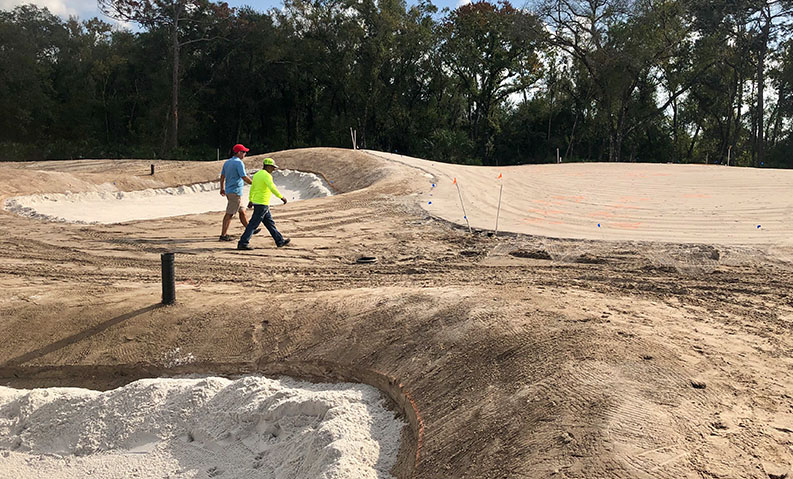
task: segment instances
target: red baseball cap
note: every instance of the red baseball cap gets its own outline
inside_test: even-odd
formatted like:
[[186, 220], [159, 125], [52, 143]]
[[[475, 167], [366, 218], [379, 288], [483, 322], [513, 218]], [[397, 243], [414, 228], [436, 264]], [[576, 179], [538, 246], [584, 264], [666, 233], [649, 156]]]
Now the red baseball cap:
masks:
[[237, 144], [233, 146], [233, 152], [236, 153], [241, 152], [239, 151], [247, 152], [250, 150], [243, 145], [241, 144]]

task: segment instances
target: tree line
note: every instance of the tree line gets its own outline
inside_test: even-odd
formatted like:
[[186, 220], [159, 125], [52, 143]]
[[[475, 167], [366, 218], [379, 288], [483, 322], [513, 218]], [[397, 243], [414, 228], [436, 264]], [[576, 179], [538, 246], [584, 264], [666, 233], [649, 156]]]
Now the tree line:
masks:
[[351, 147], [351, 128], [356, 131], [358, 146], [448, 162], [491, 165], [570, 161], [619, 161], [712, 163], [793, 168], [793, 0], [536, 0], [518, 9], [506, 1], [481, 1], [441, 11], [428, 0], [410, 6], [401, 0], [285, 0], [284, 7], [263, 12], [205, 0], [98, 0], [102, 11], [135, 27], [124, 30], [98, 18], [65, 20], [31, 4], [0, 12], [0, 155], [3, 160], [96, 157], [211, 159], [227, 156], [229, 145], [242, 142], [260, 152], [311, 146]]

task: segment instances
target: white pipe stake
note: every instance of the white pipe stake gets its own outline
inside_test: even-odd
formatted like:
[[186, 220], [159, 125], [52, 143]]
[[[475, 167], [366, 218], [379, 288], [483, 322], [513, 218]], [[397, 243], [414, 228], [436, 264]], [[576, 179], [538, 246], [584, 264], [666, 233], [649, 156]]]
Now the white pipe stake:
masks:
[[455, 179], [455, 184], [457, 188], [458, 194], [461, 204], [462, 209], [464, 214], [464, 218], [466, 221], [469, 231], [469, 233], [472, 233], [472, 229], [471, 229], [469, 221], [466, 214], [460, 189], [459, 185], [456, 181], [456, 177]]
[[497, 211], [495, 226], [494, 236], [496, 236], [498, 231], [498, 222], [500, 211], [501, 199], [502, 197], [503, 183], [501, 183], [499, 193], [499, 197]]

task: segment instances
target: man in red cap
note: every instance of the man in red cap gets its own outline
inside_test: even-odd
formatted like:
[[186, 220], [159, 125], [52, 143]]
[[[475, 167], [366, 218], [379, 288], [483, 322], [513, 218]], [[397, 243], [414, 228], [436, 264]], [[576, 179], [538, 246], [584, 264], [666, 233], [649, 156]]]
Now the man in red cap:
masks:
[[[227, 206], [222, 223], [222, 231], [220, 237], [220, 241], [231, 241], [234, 239], [228, 235], [228, 230], [232, 219], [235, 214], [238, 214], [243, 227], [247, 227], [248, 221], [245, 210], [241, 203], [241, 199], [244, 183], [251, 184], [252, 180], [247, 174], [243, 160], [249, 149], [241, 144], [237, 144], [232, 148], [234, 155], [224, 163], [221, 173], [220, 182], [220, 195], [227, 197]], [[258, 233], [260, 229], [253, 232]]]

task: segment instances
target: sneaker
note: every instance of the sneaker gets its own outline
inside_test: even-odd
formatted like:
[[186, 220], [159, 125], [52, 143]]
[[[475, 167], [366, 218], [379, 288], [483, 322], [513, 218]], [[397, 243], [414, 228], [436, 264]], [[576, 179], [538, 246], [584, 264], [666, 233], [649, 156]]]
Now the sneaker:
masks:
[[286, 238], [283, 242], [283, 243], [277, 246], [279, 248], [283, 247], [289, 244], [291, 240], [290, 238]]
[[232, 241], [232, 237], [227, 234], [228, 235], [222, 235], [219, 237], [219, 241]]
[[260, 233], [262, 229], [260, 228], [258, 228], [254, 230], [252, 234], [255, 234], [253, 235]]
[[244, 245], [238, 245], [237, 248], [239, 250], [254, 250], [254, 248], [248, 244]]

